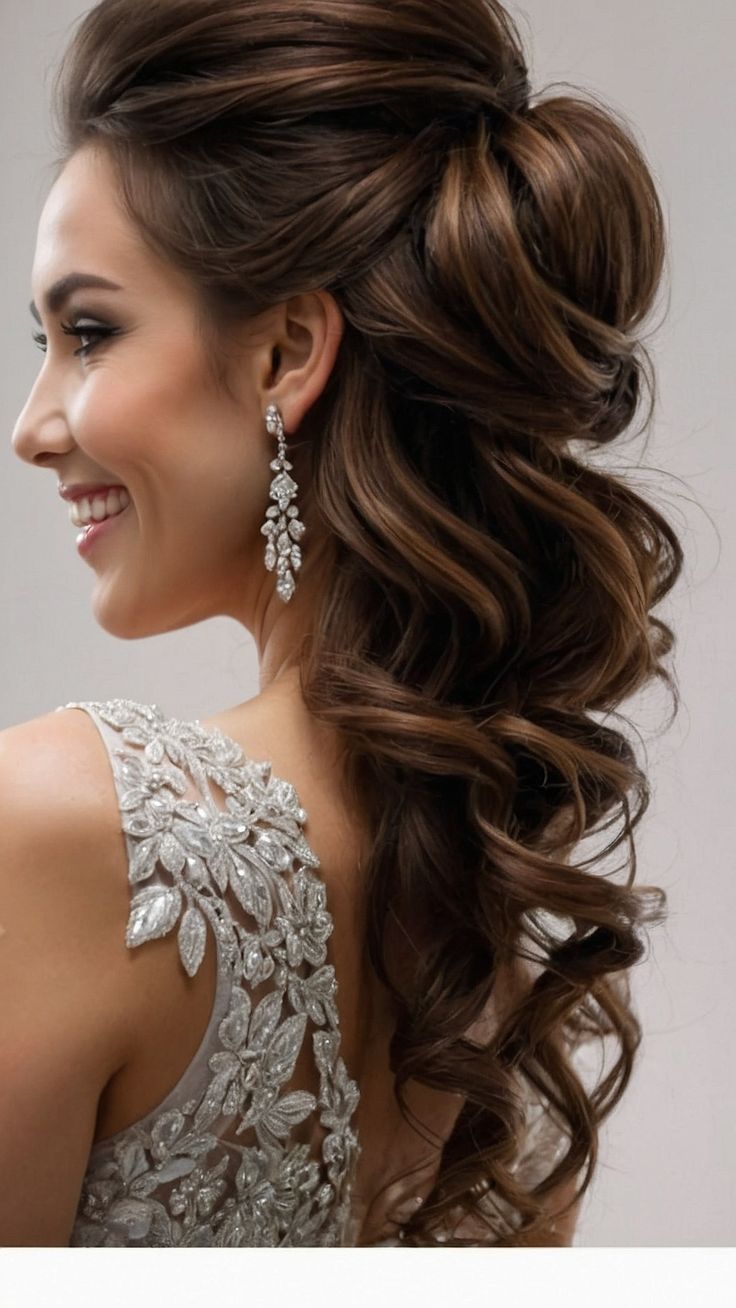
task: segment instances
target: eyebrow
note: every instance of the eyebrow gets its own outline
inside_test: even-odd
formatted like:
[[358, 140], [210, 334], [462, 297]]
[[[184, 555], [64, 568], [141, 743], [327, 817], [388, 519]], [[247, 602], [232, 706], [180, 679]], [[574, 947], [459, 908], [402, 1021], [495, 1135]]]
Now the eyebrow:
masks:
[[[123, 289], [117, 284], [100, 276], [78, 272], [73, 272], [61, 278], [50, 287], [45, 297], [47, 309], [50, 314], [56, 314], [75, 290], [93, 288], [115, 290]], [[37, 322], [41, 325], [41, 317], [33, 299], [28, 308]]]

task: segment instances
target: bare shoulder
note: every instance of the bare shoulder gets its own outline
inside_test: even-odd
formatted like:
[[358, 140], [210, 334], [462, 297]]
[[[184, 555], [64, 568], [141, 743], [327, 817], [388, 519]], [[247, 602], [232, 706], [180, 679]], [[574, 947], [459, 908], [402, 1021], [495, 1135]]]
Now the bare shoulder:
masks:
[[115, 861], [115, 798], [104, 749], [93, 723], [78, 711], [48, 714], [0, 731], [0, 1173], [6, 1182], [0, 1193], [0, 1244], [64, 1244], [68, 1238], [92, 1142], [101, 1093], [122, 1061], [125, 1028], [118, 983], [125, 946], [116, 940], [126, 916], [125, 879], [110, 863]]
[[[105, 749], [92, 720], [78, 709], [46, 714], [0, 731], [0, 922], [6, 957], [10, 951], [9, 931], [25, 942], [28, 975], [24, 983], [32, 988], [34, 975], [47, 982], [52, 969], [76, 995], [80, 1020], [96, 1009], [92, 999], [82, 1002], [87, 991], [98, 998], [107, 984], [115, 988], [114, 959], [124, 962], [125, 946], [114, 942], [127, 918], [128, 881], [111, 867], [117, 857], [126, 863], [114, 786]], [[100, 1045], [100, 1058], [114, 1060], [114, 1030], [110, 1029]], [[46, 970], [37, 968], [38, 960], [46, 960]]]
[[3, 773], [3, 803], [12, 806], [18, 819], [33, 813], [37, 824], [47, 816], [53, 824], [61, 820], [72, 827], [85, 807], [91, 820], [100, 815], [99, 800], [109, 793], [106, 774], [108, 768], [104, 747], [95, 726], [87, 714], [76, 708], [50, 712], [0, 731], [0, 767]]

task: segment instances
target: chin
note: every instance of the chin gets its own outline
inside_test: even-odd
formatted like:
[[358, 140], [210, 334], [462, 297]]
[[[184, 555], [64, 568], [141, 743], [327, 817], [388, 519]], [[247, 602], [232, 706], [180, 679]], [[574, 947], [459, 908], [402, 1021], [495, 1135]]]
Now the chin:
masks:
[[116, 623], [98, 621], [98, 626], [108, 634], [117, 639], [133, 641], [160, 634], [157, 630], [133, 623]]
[[93, 616], [98, 626], [110, 635], [121, 640], [138, 640], [157, 635], [170, 628], [153, 619], [153, 615], [109, 606], [104, 604], [93, 604]]

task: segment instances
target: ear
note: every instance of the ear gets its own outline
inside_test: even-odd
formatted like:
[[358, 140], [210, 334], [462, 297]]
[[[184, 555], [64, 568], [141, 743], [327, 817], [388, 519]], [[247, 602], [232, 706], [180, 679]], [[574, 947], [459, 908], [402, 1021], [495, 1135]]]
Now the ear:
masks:
[[[287, 434], [297, 431], [305, 415], [324, 391], [333, 370], [345, 328], [344, 316], [330, 292], [319, 290], [298, 295], [278, 306], [270, 338], [269, 373], [261, 378], [262, 412], [270, 404], [276, 404], [281, 412]], [[277, 363], [274, 367], [274, 351], [277, 351]]]

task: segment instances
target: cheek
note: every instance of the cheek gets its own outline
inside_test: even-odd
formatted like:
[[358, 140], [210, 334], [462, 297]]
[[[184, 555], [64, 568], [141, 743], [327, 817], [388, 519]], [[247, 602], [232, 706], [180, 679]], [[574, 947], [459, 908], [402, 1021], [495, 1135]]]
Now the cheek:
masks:
[[100, 468], [129, 486], [142, 526], [165, 545], [170, 537], [173, 549], [183, 528], [200, 544], [203, 555], [230, 553], [254, 545], [265, 548], [265, 538], [259, 533], [269, 506], [269, 487], [274, 474], [269, 468], [269, 453], [275, 458], [276, 448], [265, 448], [250, 424], [250, 416], [233, 410], [231, 399], [213, 393], [211, 381], [203, 373], [201, 357], [182, 347], [165, 354], [152, 348], [146, 360], [140, 349], [106, 363], [89, 376], [74, 417], [76, 438]]
[[[201, 433], [213, 430], [216, 419], [212, 399], [208, 397], [199, 381], [196, 362], [180, 351], [174, 358], [153, 354], [145, 366], [139, 358], [126, 360], [124, 367], [102, 367], [90, 377], [73, 415], [75, 434], [79, 443], [98, 461], [112, 471], [128, 468], [133, 471], [141, 465], [181, 468], [188, 439], [195, 448]], [[192, 457], [192, 448], [187, 451], [187, 460]]]

